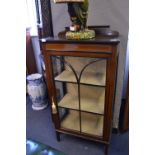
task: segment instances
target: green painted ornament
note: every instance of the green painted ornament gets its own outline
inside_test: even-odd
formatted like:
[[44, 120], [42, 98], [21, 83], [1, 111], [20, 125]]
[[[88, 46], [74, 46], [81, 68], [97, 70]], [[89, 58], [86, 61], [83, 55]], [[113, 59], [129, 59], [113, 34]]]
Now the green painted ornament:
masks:
[[71, 31], [67, 31], [65, 37], [66, 35], [66, 39], [81, 40], [94, 38], [95, 36], [95, 31], [93, 30], [89, 30], [87, 27], [88, 10], [89, 6], [89, 1], [87, 0], [55, 0], [56, 3], [64, 3], [66, 2], [68, 6], [68, 11], [70, 18], [72, 24], [71, 25], [69, 29]]

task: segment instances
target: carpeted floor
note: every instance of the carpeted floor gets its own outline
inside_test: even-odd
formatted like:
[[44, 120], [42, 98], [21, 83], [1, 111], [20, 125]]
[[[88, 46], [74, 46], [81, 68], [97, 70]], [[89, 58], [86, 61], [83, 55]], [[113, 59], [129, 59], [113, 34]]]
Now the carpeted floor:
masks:
[[[27, 107], [26, 112], [27, 113], [26, 118], [27, 128], [26, 130], [27, 138], [41, 142], [61, 151], [69, 155], [104, 155], [104, 149], [103, 144], [75, 137], [63, 134], [61, 134], [61, 141], [59, 142], [56, 141], [54, 126], [51, 119], [50, 108], [49, 106], [45, 109], [41, 111], [33, 111], [31, 107], [32, 104], [29, 98], [27, 96], [27, 100], [26, 107]], [[112, 134], [111, 142], [109, 150], [109, 155], [129, 155], [129, 136], [128, 131], [127, 133], [121, 134]]]

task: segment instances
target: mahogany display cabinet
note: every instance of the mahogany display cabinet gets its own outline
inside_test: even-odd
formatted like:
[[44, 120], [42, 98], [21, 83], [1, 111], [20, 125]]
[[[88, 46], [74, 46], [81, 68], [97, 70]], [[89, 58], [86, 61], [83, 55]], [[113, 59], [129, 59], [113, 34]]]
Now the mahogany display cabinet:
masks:
[[41, 40], [42, 44], [43, 54], [45, 61], [46, 73], [46, 77], [48, 89], [49, 96], [51, 100], [51, 111], [53, 123], [54, 123], [57, 137], [58, 140], [60, 140], [60, 133], [67, 134], [103, 143], [105, 147], [105, 154], [108, 155], [108, 147], [110, 143], [110, 138], [112, 126], [113, 108], [115, 89], [117, 63], [119, 38], [112, 38], [96, 37], [95, 39], [87, 40], [76, 40], [76, 41], [57, 38], [45, 38]]

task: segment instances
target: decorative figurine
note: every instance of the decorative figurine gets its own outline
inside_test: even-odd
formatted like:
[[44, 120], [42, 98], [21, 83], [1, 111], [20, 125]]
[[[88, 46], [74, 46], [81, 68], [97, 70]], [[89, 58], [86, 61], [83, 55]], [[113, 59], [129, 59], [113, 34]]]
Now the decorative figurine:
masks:
[[70, 30], [65, 33], [67, 39], [75, 39], [79, 40], [84, 39], [90, 39], [95, 37], [95, 31], [93, 30], [89, 30], [87, 27], [88, 10], [89, 4], [88, 0], [54, 0], [55, 3], [67, 3], [68, 7], [68, 13], [69, 13], [72, 24], [69, 29]]
[[72, 24], [72, 26], [70, 28], [71, 31], [76, 31], [83, 30], [87, 27], [86, 26], [88, 11], [88, 0], [84, 0], [84, 2], [80, 3], [74, 2], [68, 3], [68, 10]]

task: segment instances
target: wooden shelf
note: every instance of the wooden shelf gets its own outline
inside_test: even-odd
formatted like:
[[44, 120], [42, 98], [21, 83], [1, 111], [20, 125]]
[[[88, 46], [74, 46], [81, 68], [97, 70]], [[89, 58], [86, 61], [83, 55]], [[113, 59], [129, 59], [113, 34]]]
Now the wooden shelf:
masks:
[[[102, 73], [85, 72], [84, 72], [81, 78], [81, 79], [80, 83], [83, 84], [88, 84], [92, 85], [105, 86], [106, 80], [106, 74]], [[56, 82], [57, 81], [68, 82], [77, 83], [75, 76], [72, 71], [66, 70], [65, 69], [62, 73], [55, 77]], [[77, 74], [78, 75], [79, 75], [78, 71]]]
[[[81, 114], [81, 132], [88, 134], [94, 135], [97, 136], [103, 136], [103, 116], [91, 114], [83, 112]], [[72, 110], [70, 110], [69, 114], [62, 120], [61, 125], [62, 128], [73, 130], [80, 131], [80, 119], [79, 112]]]
[[67, 93], [69, 94], [66, 94], [58, 104], [59, 107], [67, 108], [72, 109], [79, 110], [78, 96], [72, 96], [74, 95]]
[[93, 135], [99, 136], [103, 136], [103, 116], [93, 114], [82, 112], [81, 115], [81, 128], [82, 132]]
[[[93, 90], [91, 89], [86, 88], [81, 89], [81, 111], [83, 111], [95, 113], [100, 114], [104, 114], [105, 95], [105, 89], [103, 88], [99, 90], [100, 89], [96, 87], [95, 89], [93, 86]], [[70, 94], [72, 93], [67, 93], [61, 100], [58, 104], [59, 107], [67, 108], [72, 109], [79, 110], [79, 103], [78, 96], [76, 95]]]
[[73, 130], [80, 131], [80, 119], [79, 112], [77, 111], [70, 110], [68, 115], [61, 121], [61, 127], [67, 129]]

